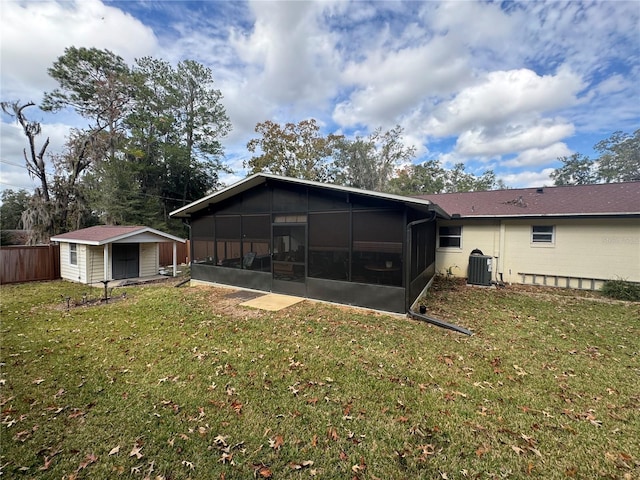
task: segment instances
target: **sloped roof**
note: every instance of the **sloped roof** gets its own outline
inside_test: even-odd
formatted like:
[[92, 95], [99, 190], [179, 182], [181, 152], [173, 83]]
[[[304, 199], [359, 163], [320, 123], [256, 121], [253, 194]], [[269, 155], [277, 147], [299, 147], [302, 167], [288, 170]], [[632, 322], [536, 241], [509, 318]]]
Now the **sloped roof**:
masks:
[[110, 226], [100, 225], [77, 230], [52, 237], [50, 241], [67, 242], [92, 245], [102, 245], [119, 241], [139, 235], [148, 233], [158, 238], [158, 242], [176, 241], [184, 244], [185, 240], [163, 232], [144, 226]]
[[264, 183], [270, 180], [283, 182], [293, 184], [310, 186], [322, 189], [352, 193], [368, 197], [394, 201], [426, 210], [434, 211], [441, 216], [447, 218], [447, 214], [435, 204], [427, 199], [416, 198], [383, 193], [343, 186], [270, 174], [264, 173], [257, 173], [238, 182], [228, 187], [193, 202], [170, 213], [170, 216], [174, 218], [187, 218], [193, 213], [205, 208], [209, 205], [218, 203]]
[[450, 215], [464, 217], [515, 217], [538, 216], [583, 216], [640, 215], [640, 182], [617, 183], [514, 189], [487, 191], [423, 195], [416, 197], [429, 200], [437, 204]]

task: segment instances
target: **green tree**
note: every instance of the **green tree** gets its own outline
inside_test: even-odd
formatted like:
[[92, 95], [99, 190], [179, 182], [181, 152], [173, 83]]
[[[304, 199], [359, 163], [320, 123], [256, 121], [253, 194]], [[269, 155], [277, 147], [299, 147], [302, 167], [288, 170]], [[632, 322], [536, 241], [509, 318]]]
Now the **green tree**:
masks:
[[[108, 130], [113, 137], [122, 129], [122, 123], [131, 106], [133, 99], [133, 78], [129, 67], [121, 57], [105, 49], [68, 47], [48, 71], [49, 75], [58, 82], [59, 87], [50, 92], [45, 93], [41, 109], [48, 111], [57, 111], [70, 107], [90, 122], [90, 128], [94, 131]], [[110, 149], [115, 150], [115, 143]]]
[[267, 121], [257, 124], [255, 131], [263, 137], [250, 140], [247, 145], [248, 150], [253, 153], [260, 152], [245, 163], [251, 173], [266, 172], [291, 177], [324, 182], [333, 181], [335, 173], [332, 156], [338, 146], [338, 142], [343, 137], [335, 135], [322, 136], [315, 119], [302, 120], [299, 124], [289, 123], [283, 126], [271, 121]]
[[610, 137], [597, 143], [594, 148], [600, 155], [597, 161], [598, 178], [606, 183], [618, 182], [640, 181], [640, 128], [631, 135], [618, 131]]
[[557, 158], [563, 165], [552, 172], [550, 176], [554, 181], [554, 185], [558, 186], [567, 185], [583, 185], [597, 183], [599, 176], [593, 161], [588, 157], [578, 153], [575, 153], [569, 157], [564, 156]]
[[373, 191], [389, 191], [389, 182], [398, 166], [402, 163], [409, 162], [415, 154], [415, 148], [405, 146], [402, 141], [402, 127], [398, 126], [382, 134], [380, 127], [366, 138], [357, 137], [354, 141], [340, 140], [335, 165], [337, 170], [336, 179], [337, 183]]
[[431, 160], [418, 165], [410, 165], [400, 169], [390, 183], [392, 193], [404, 195], [417, 195], [490, 190], [504, 187], [504, 183], [496, 177], [492, 170], [487, 170], [479, 177], [465, 171], [465, 166], [461, 163], [456, 164], [452, 170], [445, 169], [438, 160]]
[[14, 190], [9, 189], [3, 191], [1, 195], [2, 204], [0, 206], [0, 229], [5, 230], [20, 229], [22, 213], [28, 208], [28, 203], [31, 195], [26, 190], [22, 189], [14, 191]]

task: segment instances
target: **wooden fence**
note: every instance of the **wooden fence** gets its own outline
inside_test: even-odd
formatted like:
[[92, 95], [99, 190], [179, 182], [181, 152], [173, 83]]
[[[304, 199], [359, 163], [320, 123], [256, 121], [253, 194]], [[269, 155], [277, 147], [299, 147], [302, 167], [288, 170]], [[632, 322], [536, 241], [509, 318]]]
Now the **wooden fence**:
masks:
[[[159, 243], [159, 266], [170, 266], [173, 262], [173, 243], [169, 242], [165, 243]], [[190, 249], [190, 242], [188, 239], [185, 243], [176, 243], [177, 251], [177, 264], [179, 265], [183, 263], [189, 263]]]
[[35, 281], [54, 280], [60, 278], [60, 249], [59, 245], [45, 245], [41, 246], [4, 246], [0, 248], [0, 284], [27, 282]]

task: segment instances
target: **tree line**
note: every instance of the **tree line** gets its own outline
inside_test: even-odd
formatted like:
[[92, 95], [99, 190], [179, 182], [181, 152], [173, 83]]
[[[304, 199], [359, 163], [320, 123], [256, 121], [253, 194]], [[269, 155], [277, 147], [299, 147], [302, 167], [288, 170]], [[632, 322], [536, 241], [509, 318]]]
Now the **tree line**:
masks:
[[[185, 230], [181, 223], [168, 217], [169, 212], [222, 187], [221, 176], [232, 172], [224, 160], [223, 140], [232, 127], [210, 69], [190, 59], [173, 66], [160, 58], [144, 57], [129, 65], [119, 56], [107, 50], [69, 47], [47, 71], [57, 83], [57, 88], [45, 94], [40, 109], [51, 112], [71, 110], [86, 120], [87, 127], [70, 130], [61, 154], [48, 155], [49, 139], [42, 139], [41, 123], [29, 120], [30, 108], [38, 108], [34, 102], [2, 101], [3, 112], [14, 117], [28, 140], [23, 157], [29, 174], [38, 184], [34, 192], [5, 190], [2, 195], [1, 217], [3, 229], [21, 227], [32, 232], [32, 243], [46, 242], [49, 236], [97, 224], [140, 224], [183, 235]], [[466, 171], [462, 162], [447, 170], [437, 159], [414, 165], [415, 149], [404, 144], [400, 125], [385, 132], [380, 128], [363, 137], [348, 138], [335, 134], [323, 135], [315, 119], [309, 119], [294, 123], [279, 124], [269, 120], [256, 124], [257, 137], [248, 142], [247, 149], [253, 155], [243, 163], [248, 174], [265, 172], [383, 192], [408, 195], [507, 188], [491, 169], [478, 176]], [[595, 146], [603, 155], [594, 162], [580, 155], [558, 159], [564, 164], [551, 175], [557, 185], [606, 181], [625, 181], [638, 175], [638, 134], [632, 136], [619, 132]]]

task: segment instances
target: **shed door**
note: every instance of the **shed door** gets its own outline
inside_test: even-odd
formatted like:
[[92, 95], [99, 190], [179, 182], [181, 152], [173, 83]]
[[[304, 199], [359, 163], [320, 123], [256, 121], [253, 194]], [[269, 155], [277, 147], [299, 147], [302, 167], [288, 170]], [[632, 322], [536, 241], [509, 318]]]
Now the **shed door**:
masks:
[[139, 244], [133, 244], [124, 243], [120, 244], [112, 244], [112, 278], [117, 279], [134, 278], [139, 276]]

